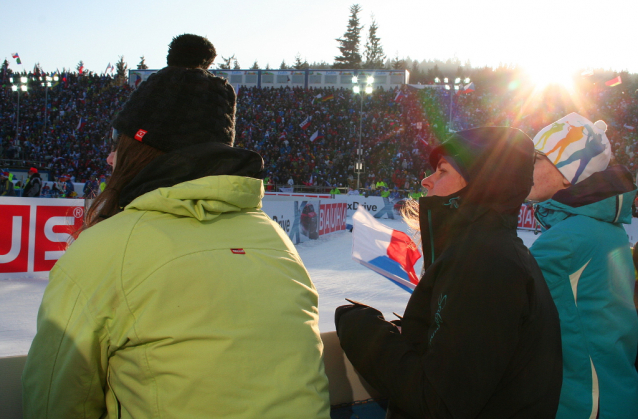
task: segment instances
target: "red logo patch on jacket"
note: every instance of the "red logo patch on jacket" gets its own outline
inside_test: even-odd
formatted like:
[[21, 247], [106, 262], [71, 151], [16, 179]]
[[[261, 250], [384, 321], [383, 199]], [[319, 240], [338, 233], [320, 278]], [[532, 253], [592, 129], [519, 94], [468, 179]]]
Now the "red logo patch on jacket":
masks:
[[243, 248], [233, 248], [235, 249], [230, 249], [233, 254], [245, 254], [245, 252]]

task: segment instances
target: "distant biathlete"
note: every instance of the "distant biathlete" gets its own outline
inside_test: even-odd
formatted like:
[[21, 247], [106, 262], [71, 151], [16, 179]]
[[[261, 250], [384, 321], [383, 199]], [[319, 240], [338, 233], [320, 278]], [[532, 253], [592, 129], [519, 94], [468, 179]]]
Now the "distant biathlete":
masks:
[[84, 230], [52, 270], [39, 312], [37, 333], [30, 349], [23, 375], [23, 409], [25, 418], [196, 418], [271, 419], [329, 418], [328, 383], [322, 360], [323, 347], [318, 328], [318, 295], [299, 256], [286, 234], [261, 209], [263, 160], [257, 153], [233, 147], [236, 94], [230, 84], [206, 71], [214, 58], [214, 48], [207, 39], [185, 34], [173, 40], [168, 57], [169, 66], [152, 75], [135, 90], [113, 121], [113, 173], [107, 186], [91, 205]]

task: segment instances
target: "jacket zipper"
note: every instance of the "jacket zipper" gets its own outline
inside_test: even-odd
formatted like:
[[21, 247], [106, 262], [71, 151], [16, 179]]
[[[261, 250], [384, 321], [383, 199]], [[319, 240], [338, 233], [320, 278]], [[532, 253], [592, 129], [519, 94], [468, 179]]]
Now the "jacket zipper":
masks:
[[431, 250], [431, 263], [434, 263], [435, 258], [434, 251], [434, 242], [433, 231], [431, 215], [431, 210], [428, 210], [428, 215], [429, 231]]

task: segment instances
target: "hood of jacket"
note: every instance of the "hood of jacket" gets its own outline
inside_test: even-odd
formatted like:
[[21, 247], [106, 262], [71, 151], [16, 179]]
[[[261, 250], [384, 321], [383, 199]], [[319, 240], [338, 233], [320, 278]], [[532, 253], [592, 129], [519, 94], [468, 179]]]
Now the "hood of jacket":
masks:
[[[246, 204], [242, 196], [247, 193], [251, 195], [260, 194], [255, 185], [250, 187], [250, 194], [244, 184], [259, 185], [263, 176], [263, 160], [259, 154], [248, 150], [237, 148], [221, 143], [204, 143], [172, 151], [156, 158], [145, 167], [122, 190], [119, 201], [120, 208], [128, 208], [132, 202], [146, 194], [156, 191], [152, 196], [161, 196], [168, 199], [199, 201], [221, 200], [239, 208]], [[217, 176], [242, 177], [251, 178], [258, 182], [243, 182], [239, 179], [233, 180], [229, 178], [205, 181], [198, 181], [204, 178]], [[210, 187], [220, 187], [224, 189], [235, 190], [237, 196], [233, 197], [225, 195], [221, 197]], [[262, 190], [259, 200], [264, 195]], [[194, 203], [187, 206], [198, 205]]]
[[183, 217], [190, 217], [202, 221], [211, 220], [224, 213], [237, 212], [246, 209], [256, 209], [261, 208], [261, 200], [264, 195], [263, 184], [261, 180], [248, 177], [228, 175], [220, 175], [216, 176], [209, 176], [185, 182], [169, 187], [156, 189], [142, 195], [126, 206], [126, 209], [134, 209], [144, 211], [157, 211]]
[[623, 166], [612, 166], [603, 171], [592, 174], [589, 178], [558, 192], [550, 199], [535, 205], [535, 215], [542, 227], [546, 229], [569, 217], [576, 215], [581, 215], [596, 219], [604, 222], [630, 224], [632, 216], [632, 205], [637, 192], [631, 173]]

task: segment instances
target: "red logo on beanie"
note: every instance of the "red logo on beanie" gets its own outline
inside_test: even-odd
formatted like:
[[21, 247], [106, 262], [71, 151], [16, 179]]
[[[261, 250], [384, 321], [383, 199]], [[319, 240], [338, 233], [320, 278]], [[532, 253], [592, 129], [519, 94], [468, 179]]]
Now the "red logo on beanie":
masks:
[[233, 248], [235, 249], [230, 249], [233, 254], [245, 254], [245, 252], [243, 248]]
[[147, 134], [147, 131], [141, 129], [135, 134], [134, 138], [139, 141], [142, 141], [143, 137]]

